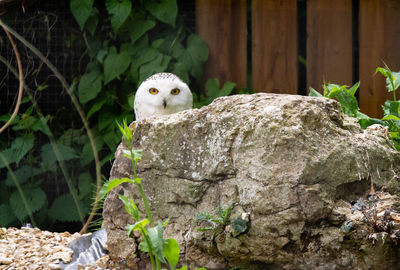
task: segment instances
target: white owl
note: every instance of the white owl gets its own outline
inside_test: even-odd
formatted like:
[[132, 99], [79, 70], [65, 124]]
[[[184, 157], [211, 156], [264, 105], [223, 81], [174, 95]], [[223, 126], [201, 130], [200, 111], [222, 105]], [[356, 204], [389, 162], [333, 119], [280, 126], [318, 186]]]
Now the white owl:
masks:
[[141, 83], [135, 95], [134, 108], [137, 121], [150, 116], [172, 114], [184, 110], [193, 108], [193, 99], [192, 94], [187, 84], [182, 81], [179, 77], [171, 73], [158, 73], [151, 76]]

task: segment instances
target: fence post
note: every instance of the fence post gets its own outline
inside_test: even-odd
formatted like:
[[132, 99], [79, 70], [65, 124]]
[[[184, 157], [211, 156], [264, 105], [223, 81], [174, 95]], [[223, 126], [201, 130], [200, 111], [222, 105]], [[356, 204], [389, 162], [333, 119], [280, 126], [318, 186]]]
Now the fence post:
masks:
[[307, 62], [307, 87], [311, 86], [315, 89], [322, 91], [322, 85], [323, 81], [339, 84], [351, 85], [353, 81], [353, 64], [352, 19], [352, 0], [332, 0], [328, 1], [314, 0], [307, 0], [307, 54], [306, 58]]
[[229, 80], [236, 83], [239, 89], [247, 86], [247, 38], [246, 15], [246, 0], [196, 0], [196, 29], [198, 34], [205, 40], [209, 47], [209, 59], [205, 66], [204, 79], [218, 77], [222, 83]]
[[359, 23], [360, 27], [359, 32], [360, 79], [361, 83], [359, 93], [359, 100], [361, 111], [372, 117], [381, 117], [383, 114], [381, 107], [388, 98], [393, 99], [393, 93], [388, 94], [385, 88], [385, 81], [382, 76], [378, 74], [374, 75], [375, 71], [378, 66], [384, 66], [384, 62], [389, 66], [392, 71], [400, 71], [400, 1], [386, 0], [360, 0], [359, 13]]
[[268, 92], [292, 94], [297, 94], [298, 82], [297, 28], [297, 0], [252, 0], [252, 85], [255, 90], [259, 92]]

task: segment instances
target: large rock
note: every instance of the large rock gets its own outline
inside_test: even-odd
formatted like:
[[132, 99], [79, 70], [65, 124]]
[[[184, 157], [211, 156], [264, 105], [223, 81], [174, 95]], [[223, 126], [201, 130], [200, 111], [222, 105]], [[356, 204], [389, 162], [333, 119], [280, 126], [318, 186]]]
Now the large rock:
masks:
[[[365, 224], [358, 218], [346, 233], [339, 229], [346, 220], [352, 218], [350, 202], [370, 192], [371, 187], [393, 193], [391, 204], [398, 203], [400, 156], [383, 129], [362, 130], [355, 120], [342, 115], [340, 104], [331, 99], [261, 93], [218, 98], [209, 106], [171, 115], [143, 120], [134, 125], [135, 149], [143, 149], [143, 158], [138, 165], [138, 170], [156, 220], [170, 218], [165, 234], [179, 240], [182, 255], [181, 262], [192, 267], [204, 266], [208, 269], [228, 269], [235, 266], [245, 266], [250, 269], [390, 269], [398, 263], [398, 248], [390, 244], [384, 248], [367, 239], [368, 234], [373, 233], [371, 224]], [[126, 213], [116, 194], [123, 193], [134, 198], [139, 207], [144, 209], [135, 185], [123, 185], [110, 192], [104, 204], [104, 226], [108, 232], [108, 248], [112, 256], [125, 258], [132, 268], [144, 268], [145, 257], [138, 252], [138, 239], [126, 238], [125, 225], [134, 222]], [[197, 223], [195, 218], [198, 212], [214, 213], [219, 204], [223, 207], [234, 206], [229, 221], [222, 231], [213, 236], [211, 232], [200, 232], [196, 229], [205, 225]], [[130, 177], [131, 173], [130, 161], [121, 154], [126, 147], [122, 142], [116, 152], [111, 178]], [[248, 229], [243, 233], [234, 232], [230, 223], [239, 218], [248, 221]]]

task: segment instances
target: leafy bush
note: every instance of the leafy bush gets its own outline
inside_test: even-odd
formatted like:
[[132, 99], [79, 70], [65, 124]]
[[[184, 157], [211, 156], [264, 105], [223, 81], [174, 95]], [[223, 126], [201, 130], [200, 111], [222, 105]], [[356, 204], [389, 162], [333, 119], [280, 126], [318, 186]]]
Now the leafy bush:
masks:
[[382, 107], [385, 116], [381, 119], [372, 118], [360, 112], [357, 99], [355, 95], [361, 82], [358, 82], [349, 89], [346, 85], [329, 84], [323, 83], [323, 89], [324, 91], [322, 95], [310, 86], [309, 96], [323, 97], [332, 98], [337, 100], [341, 103], [343, 112], [348, 116], [357, 118], [362, 128], [365, 128], [374, 124], [380, 124], [389, 128], [390, 136], [397, 150], [400, 150], [400, 101], [396, 99], [396, 95], [395, 91], [400, 87], [400, 72], [391, 72], [387, 65], [385, 68], [379, 67], [377, 68], [376, 73], [380, 73], [386, 77], [386, 87], [389, 92], [393, 92], [393, 100], [387, 100]]
[[[100, 163], [106, 173], [120, 138], [119, 132], [114, 123], [123, 119], [134, 121], [133, 102], [135, 90], [144, 79], [153, 73], [165, 71], [174, 73], [192, 85], [199, 85], [204, 63], [208, 57], [208, 48], [204, 41], [187, 27], [183, 18], [177, 18], [178, 8], [176, 0], [156, 1], [106, 0], [102, 1], [86, 0], [70, 0], [70, 8], [80, 30], [69, 32], [70, 38], [65, 41], [70, 50], [78, 52], [87, 63], [85, 72], [74, 79], [71, 89], [77, 96], [89, 121], [101, 159]], [[90, 142], [81, 123], [65, 130], [65, 124], [60, 124], [59, 115], [46, 115], [41, 112], [31, 91], [26, 90], [29, 95], [23, 99], [24, 106], [12, 125], [7, 137], [12, 138], [11, 146], [3, 137], [0, 141], [0, 169], [7, 170], [5, 179], [0, 181], [0, 226], [17, 226], [29, 220], [34, 226], [46, 227], [57, 221], [83, 221], [89, 211], [93, 195], [94, 178], [91, 174], [94, 159]], [[44, 192], [50, 175], [53, 179], [57, 189], [67, 181], [69, 193], [53, 199]], [[0, 121], [5, 122], [10, 118], [9, 114], [0, 115]], [[46, 91], [46, 85], [39, 85], [35, 92]], [[78, 113], [71, 111], [72, 117]], [[66, 193], [60, 189], [59, 194]]]

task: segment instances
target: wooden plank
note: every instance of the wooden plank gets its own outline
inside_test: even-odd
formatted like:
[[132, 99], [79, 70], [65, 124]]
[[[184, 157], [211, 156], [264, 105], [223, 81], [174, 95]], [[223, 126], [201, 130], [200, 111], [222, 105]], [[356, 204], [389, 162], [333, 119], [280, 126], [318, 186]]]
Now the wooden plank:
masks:
[[252, 0], [252, 85], [255, 90], [259, 92], [267, 92], [297, 94], [298, 82], [298, 66], [297, 43], [297, 0]]
[[246, 14], [246, 0], [196, 0], [196, 32], [205, 40], [209, 47], [209, 58], [205, 66], [204, 79], [218, 77], [222, 83], [226, 81], [231, 81], [236, 83], [239, 89], [247, 86], [247, 37]]
[[307, 86], [311, 86], [322, 93], [322, 85], [324, 81], [342, 85], [352, 85], [353, 79], [353, 60], [352, 27], [352, 0], [307, 0], [307, 53], [306, 57], [307, 63]]
[[361, 83], [359, 93], [359, 100], [361, 111], [372, 117], [381, 117], [383, 114], [381, 106], [388, 98], [393, 99], [393, 93], [388, 94], [385, 87], [385, 81], [382, 76], [378, 74], [374, 75], [376, 68], [380, 66], [384, 66], [383, 61], [389, 66], [392, 71], [400, 71], [400, 1], [386, 0], [361, 0], [359, 8], [359, 51], [360, 79]]

